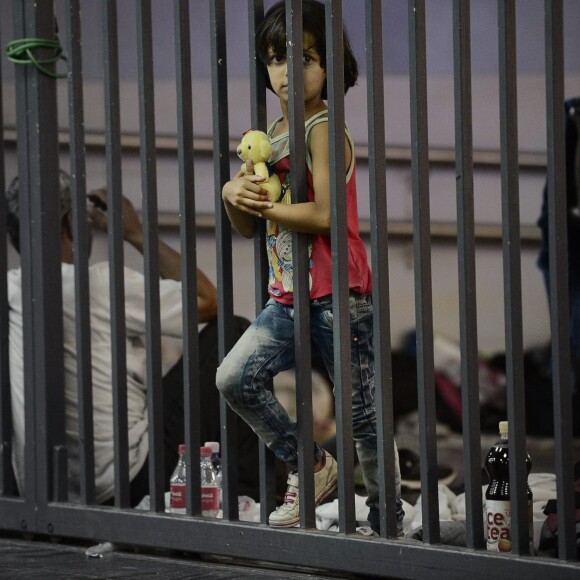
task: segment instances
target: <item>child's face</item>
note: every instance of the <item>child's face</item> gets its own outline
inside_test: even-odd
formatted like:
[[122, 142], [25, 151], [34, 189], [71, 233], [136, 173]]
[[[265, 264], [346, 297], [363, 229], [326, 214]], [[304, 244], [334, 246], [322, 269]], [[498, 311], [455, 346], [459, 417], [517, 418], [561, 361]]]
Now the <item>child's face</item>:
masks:
[[[317, 104], [320, 100], [326, 78], [326, 71], [321, 65], [321, 58], [314, 46], [314, 38], [309, 33], [305, 33], [303, 42], [304, 50], [303, 56], [304, 68], [304, 90], [305, 104]], [[288, 101], [287, 55], [276, 54], [271, 47], [268, 53], [268, 65], [267, 69], [272, 87], [276, 95], [283, 101]]]

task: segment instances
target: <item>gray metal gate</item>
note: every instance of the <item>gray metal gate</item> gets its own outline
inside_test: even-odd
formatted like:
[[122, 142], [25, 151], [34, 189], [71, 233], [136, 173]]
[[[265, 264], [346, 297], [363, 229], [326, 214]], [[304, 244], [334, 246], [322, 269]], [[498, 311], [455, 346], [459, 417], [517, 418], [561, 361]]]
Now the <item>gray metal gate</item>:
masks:
[[[16, 66], [18, 172], [21, 180], [22, 264], [25, 311], [26, 495], [18, 498], [12, 483], [7, 301], [5, 277], [0, 284], [0, 528], [251, 558], [387, 577], [422, 578], [444, 575], [449, 578], [578, 577], [573, 479], [564, 153], [562, 114], [564, 91], [562, 0], [545, 0], [546, 101], [548, 124], [548, 184], [550, 213], [551, 303], [555, 438], [560, 560], [528, 556], [525, 444], [517, 122], [515, 0], [498, 0], [503, 248], [508, 414], [510, 423], [513, 530], [513, 554], [487, 553], [482, 528], [481, 455], [478, 387], [471, 89], [470, 0], [451, 0], [453, 5], [457, 209], [467, 548], [454, 548], [441, 545], [436, 466], [431, 245], [425, 19], [425, 0], [409, 0], [412, 184], [419, 402], [424, 542], [391, 539], [395, 534], [393, 429], [386, 195], [382, 12], [385, 2], [369, 0], [359, 2], [366, 15], [371, 237], [375, 315], [376, 382], [381, 488], [381, 538], [363, 538], [355, 533], [352, 432], [350, 409], [350, 351], [347, 346], [348, 302], [345, 193], [343, 179], [332, 183], [336, 201], [332, 209], [333, 272], [335, 320], [336, 400], [338, 439], [340, 533], [315, 530], [312, 473], [312, 407], [304, 403], [300, 415], [301, 529], [273, 530], [267, 526], [267, 515], [274, 508], [273, 456], [261, 450], [261, 524], [238, 522], [237, 462], [231, 412], [222, 404], [224, 480], [224, 520], [202, 518], [198, 483], [199, 405], [196, 293], [196, 216], [193, 167], [194, 148], [189, 13], [193, 1], [174, 0], [181, 250], [183, 255], [184, 367], [189, 477], [187, 516], [164, 514], [163, 448], [160, 379], [159, 267], [157, 259], [158, 224], [151, 1], [137, 0], [140, 143], [148, 326], [147, 339], [151, 511], [131, 510], [128, 498], [126, 373], [121, 198], [121, 135], [117, 6], [114, 0], [102, 0], [107, 182], [111, 196], [109, 245], [112, 317], [116, 503], [112, 508], [95, 504], [89, 315], [87, 276], [85, 148], [79, 0], [67, 0], [67, 22], [60, 34], [66, 39], [71, 165], [77, 286], [79, 405], [81, 437], [81, 504], [67, 501], [67, 452], [65, 442], [62, 349], [62, 307], [56, 193], [58, 189], [58, 139], [55, 79], [28, 65]], [[229, 178], [231, 149], [228, 119], [227, 41], [224, 0], [210, 0], [215, 197], [215, 230], [218, 266], [220, 349], [223, 357], [233, 343], [232, 235], [220, 196], [221, 185]], [[326, 1], [330, 126], [337, 138], [331, 149], [331, 167], [344, 168], [343, 121], [342, 2]], [[297, 395], [300, 401], [311, 401], [308, 290], [306, 239], [297, 234], [294, 246], [298, 268], [296, 297]], [[304, 157], [303, 112], [301, 100], [302, 24], [300, 0], [287, 0], [290, 62], [293, 159]], [[14, 38], [54, 38], [54, 15], [52, 2], [13, 1]], [[265, 86], [251, 66], [251, 126], [266, 128]], [[256, 311], [266, 301], [263, 234], [255, 244]], [[248, 12], [250, 38], [264, 13], [263, 1], [251, 0], [239, 6]], [[4, 143], [0, 147], [0, 184], [5, 185]], [[1, 239], [0, 270], [7, 270], [5, 238]], [[297, 186], [306, 178], [299, 164], [292, 173]], [[45, 47], [35, 54], [46, 59], [54, 53]], [[4, 203], [0, 203], [0, 223], [4, 223]]]

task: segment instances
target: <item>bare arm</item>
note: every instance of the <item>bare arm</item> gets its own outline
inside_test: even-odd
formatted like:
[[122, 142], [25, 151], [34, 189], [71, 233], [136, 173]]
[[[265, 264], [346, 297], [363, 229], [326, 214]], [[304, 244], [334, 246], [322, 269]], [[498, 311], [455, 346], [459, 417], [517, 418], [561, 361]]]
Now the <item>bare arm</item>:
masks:
[[263, 211], [273, 205], [269, 199], [268, 192], [260, 187], [260, 182], [267, 179], [258, 175], [254, 175], [252, 161], [247, 161], [247, 176], [241, 171], [231, 180], [225, 183], [222, 189], [222, 197], [226, 211], [233, 227], [243, 236], [247, 238], [253, 238], [255, 231], [255, 217], [262, 217]]
[[[215, 287], [202, 271], [198, 267], [197, 272], [197, 293], [198, 315], [199, 322], [206, 322], [213, 319], [217, 316], [217, 291]], [[142, 254], [144, 243], [143, 227], [133, 205], [127, 198], [123, 197], [123, 238]], [[181, 281], [181, 254], [159, 239], [159, 273], [162, 278]], [[89, 212], [92, 222], [97, 228], [106, 231], [108, 224], [106, 210], [106, 189], [102, 188], [89, 193], [89, 200], [93, 201]]]
[[[272, 208], [262, 211], [263, 217], [292, 230], [304, 233], [330, 234], [330, 188], [329, 155], [328, 124], [320, 123], [313, 128], [310, 134], [308, 145], [311, 154], [313, 182], [315, 197], [314, 201], [288, 205], [280, 204], [274, 204]], [[346, 145], [346, 165], [350, 165], [351, 155], [350, 146]]]
[[197, 295], [198, 317], [198, 322], [201, 323], [208, 322], [215, 319], [217, 316], [218, 303], [217, 290], [213, 284], [202, 271], [198, 267], [197, 272]]

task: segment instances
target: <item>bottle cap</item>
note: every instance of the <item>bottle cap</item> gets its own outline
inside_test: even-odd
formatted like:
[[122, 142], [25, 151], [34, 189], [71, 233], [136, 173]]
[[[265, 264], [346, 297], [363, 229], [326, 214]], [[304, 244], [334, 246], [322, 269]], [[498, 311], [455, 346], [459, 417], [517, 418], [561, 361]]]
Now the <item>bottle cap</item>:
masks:
[[211, 441], [206, 441], [203, 446], [209, 447], [212, 449], [212, 453], [217, 454], [219, 454], [220, 450], [220, 444], [219, 442]]
[[180, 444], [178, 447], [178, 452], [180, 455], [184, 455], [186, 451], [186, 445], [184, 444]]
[[211, 447], [203, 446], [201, 447], [200, 448], [200, 456], [203, 457], [211, 457], [212, 453], [212, 451]]
[[508, 433], [508, 421], [502, 421], [500, 422], [499, 423], [499, 429], [500, 435], [507, 435]]

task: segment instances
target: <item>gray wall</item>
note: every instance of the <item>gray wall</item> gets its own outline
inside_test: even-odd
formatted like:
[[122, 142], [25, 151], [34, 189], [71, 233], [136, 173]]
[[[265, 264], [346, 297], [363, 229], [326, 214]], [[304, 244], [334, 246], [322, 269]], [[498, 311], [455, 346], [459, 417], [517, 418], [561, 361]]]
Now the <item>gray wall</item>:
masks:
[[[517, 0], [518, 69], [523, 73], [543, 71], [544, 0]], [[430, 75], [451, 74], [453, 69], [452, 50], [452, 0], [426, 0], [427, 26], [427, 42]], [[493, 42], [497, 35], [497, 2], [492, 0], [471, 0], [472, 22], [473, 68], [476, 74], [495, 74], [497, 70], [497, 45]], [[388, 0], [383, 3], [385, 74], [407, 74], [408, 62], [407, 0]], [[244, 78], [248, 75], [247, 4], [246, 0], [225, 0], [228, 28], [228, 49], [229, 69], [234, 77]], [[160, 78], [173, 79], [175, 71], [174, 63], [172, 3], [167, 0], [153, 0], [153, 7], [156, 75]], [[100, 2], [96, 0], [81, 0], [83, 23], [85, 70], [85, 78], [100, 78], [102, 74], [100, 32], [102, 23]], [[198, 78], [210, 78], [209, 41], [209, 0], [191, 0], [192, 53], [194, 57], [194, 75]], [[136, 58], [135, 1], [121, 0], [118, 2], [119, 20], [122, 31], [120, 38], [120, 65], [122, 77], [129, 79], [137, 79]], [[365, 62], [364, 31], [364, 0], [344, 0], [343, 14], [354, 50], [364, 75]], [[567, 69], [571, 72], [579, 72], [580, 36], [575, 33], [580, 17], [580, 4], [575, 0], [564, 0], [566, 33], [565, 45]], [[11, 14], [13, 0], [1, 0], [0, 5], [0, 37], [6, 41], [12, 40]], [[62, 38], [65, 38], [65, 1], [55, 0], [56, 10]], [[273, 4], [273, 0], [264, 0], [265, 8]]]
[[[543, 36], [543, 0], [518, 1], [518, 100], [520, 150], [541, 157], [546, 147]], [[489, 0], [472, 0], [472, 24], [474, 147], [479, 151], [497, 152], [499, 145], [499, 108], [497, 66], [497, 6]], [[429, 96], [429, 138], [431, 146], [444, 152], [454, 147], [453, 80], [451, 0], [428, 0], [427, 5]], [[406, 0], [384, 2], [386, 130], [387, 145], [407, 147], [410, 139]], [[230, 133], [235, 140], [249, 127], [250, 112], [248, 77], [246, 2], [239, 0], [227, 0]], [[501, 247], [498, 243], [477, 244], [477, 269], [480, 347], [487, 352], [504, 349]], [[156, 99], [156, 127], [159, 135], [173, 137], [176, 131], [172, 2], [154, 0]], [[98, 138], [104, 128], [100, 2], [84, 0], [82, 4], [86, 130]], [[211, 110], [208, 2], [191, 1], [191, 13], [194, 90], [194, 129], [197, 137], [211, 137]], [[451, 338], [458, 338], [457, 257], [454, 243], [434, 242], [433, 251], [434, 330]], [[136, 79], [136, 44], [134, 2], [120, 1], [119, 8], [122, 115], [122, 131], [127, 134], [135, 134], [139, 127]], [[414, 327], [412, 248], [408, 240], [400, 239], [391, 243], [390, 258], [393, 340], [396, 345], [406, 331]], [[342, 3], [349, 33], [361, 67], [361, 79], [346, 97], [346, 118], [359, 148], [363, 149], [367, 141], [363, 0]], [[535, 265], [537, 247], [528, 243], [522, 253], [524, 336], [527, 347], [548, 340], [548, 317], [544, 286]], [[501, 218], [499, 167], [477, 166], [475, 174], [476, 221], [480, 224], [500, 224]], [[430, 175], [431, 210], [433, 222], [450, 223], [455, 222], [455, 173], [452, 166], [435, 166]], [[572, 27], [580, 21], [580, 1], [565, 0], [566, 96], [580, 94], [580, 38]], [[408, 222], [411, 218], [410, 169], [408, 163], [389, 164], [387, 171], [387, 193], [390, 219], [394, 222]], [[251, 243], [235, 238], [234, 255], [236, 294], [236, 311], [251, 318], [254, 313]], [[545, 172], [541, 169], [521, 171], [520, 182], [522, 224], [533, 228], [539, 209]], [[159, 210], [177, 213], [178, 209], [176, 155], [171, 151], [158, 157]], [[212, 214], [216, 203], [211, 158], [198, 152], [195, 161], [196, 203], [200, 214]], [[140, 172], [137, 154], [127, 154], [123, 160], [123, 191], [140, 208]], [[14, 127], [13, 65], [2, 60], [5, 128]], [[215, 281], [215, 249], [212, 233], [199, 233], [199, 264]], [[99, 149], [87, 155], [88, 187], [96, 187], [105, 181], [105, 160]], [[367, 160], [360, 158], [358, 171], [360, 215], [364, 221], [369, 216]], [[0, 43], [11, 40], [11, 1], [0, 1]], [[68, 127], [66, 85], [64, 81], [59, 81], [59, 127]], [[13, 144], [8, 140], [6, 162], [7, 179], [17, 174]], [[61, 40], [65, 38], [64, 2], [56, 2]], [[97, 240], [94, 259], [106, 257], [106, 243]], [[270, 119], [278, 114], [277, 103], [270, 97], [267, 111]], [[127, 263], [141, 269], [140, 258], [128, 251]], [[163, 231], [170, 243], [179, 244], [175, 232]], [[68, 166], [68, 158], [63, 153], [62, 166]], [[232, 157], [232, 172], [239, 162]]]

